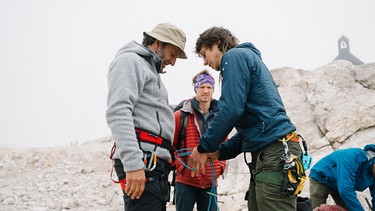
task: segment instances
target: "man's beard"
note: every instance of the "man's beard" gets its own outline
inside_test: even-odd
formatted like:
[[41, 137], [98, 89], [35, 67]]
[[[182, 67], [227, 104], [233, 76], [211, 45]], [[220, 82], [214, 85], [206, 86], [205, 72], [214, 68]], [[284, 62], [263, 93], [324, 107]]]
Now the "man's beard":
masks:
[[162, 48], [156, 52], [156, 55], [161, 59], [159, 73], [165, 73], [165, 71], [163, 71], [164, 67], [163, 66], [164, 49]]

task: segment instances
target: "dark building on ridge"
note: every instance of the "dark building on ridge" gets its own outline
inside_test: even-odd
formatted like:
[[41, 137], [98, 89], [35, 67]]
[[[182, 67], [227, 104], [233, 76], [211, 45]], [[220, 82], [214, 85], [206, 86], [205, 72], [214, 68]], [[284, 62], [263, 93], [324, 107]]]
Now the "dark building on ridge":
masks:
[[339, 55], [333, 60], [345, 60], [349, 61], [354, 65], [359, 65], [364, 64], [361, 60], [357, 58], [353, 55], [350, 52], [349, 39], [343, 35], [339, 38], [338, 43]]

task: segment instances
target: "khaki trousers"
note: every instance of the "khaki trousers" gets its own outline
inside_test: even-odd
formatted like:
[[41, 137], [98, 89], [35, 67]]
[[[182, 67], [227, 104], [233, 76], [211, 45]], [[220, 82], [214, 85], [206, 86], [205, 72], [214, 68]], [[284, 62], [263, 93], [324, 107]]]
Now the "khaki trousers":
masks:
[[346, 209], [347, 209], [347, 207], [344, 202], [341, 198], [337, 190], [334, 190], [321, 183], [310, 177], [310, 198], [312, 202], [312, 208], [319, 207], [321, 203], [322, 204], [326, 204], [326, 201], [328, 197], [330, 194], [336, 204]]
[[[249, 186], [248, 209], [250, 211], [269, 211], [273, 210], [284, 211], [295, 211], [297, 206], [297, 195], [282, 195], [281, 192], [282, 184], [274, 184], [272, 183], [255, 181], [251, 180]], [[282, 172], [283, 163], [279, 156], [284, 152], [284, 149], [282, 143], [277, 141], [252, 154], [252, 162], [254, 166], [254, 170], [255, 175], [260, 172], [266, 171], [267, 172]], [[302, 151], [299, 143], [290, 141], [288, 143], [289, 151], [298, 157], [301, 157]]]

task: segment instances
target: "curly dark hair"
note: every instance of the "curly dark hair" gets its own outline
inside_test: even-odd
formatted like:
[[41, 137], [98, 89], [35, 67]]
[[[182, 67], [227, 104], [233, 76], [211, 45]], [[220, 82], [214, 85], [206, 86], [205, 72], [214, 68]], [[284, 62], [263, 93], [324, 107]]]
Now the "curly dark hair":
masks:
[[195, 53], [199, 54], [202, 48], [206, 48], [211, 49], [214, 44], [217, 44], [220, 51], [223, 53], [227, 52], [230, 49], [238, 45], [239, 41], [234, 35], [234, 34], [229, 31], [229, 30], [222, 27], [217, 27], [215, 26], [208, 29], [199, 35], [199, 37], [196, 42]]

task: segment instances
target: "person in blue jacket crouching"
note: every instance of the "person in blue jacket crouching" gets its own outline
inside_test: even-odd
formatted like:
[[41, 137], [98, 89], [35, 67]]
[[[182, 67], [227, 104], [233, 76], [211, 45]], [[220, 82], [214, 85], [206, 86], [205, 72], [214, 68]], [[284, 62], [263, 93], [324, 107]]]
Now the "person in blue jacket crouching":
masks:
[[317, 207], [321, 204], [325, 204], [329, 194], [331, 195], [336, 204], [350, 211], [358, 211], [365, 210], [356, 196], [356, 191], [363, 191], [368, 188], [369, 188], [371, 195], [372, 211], [375, 211], [375, 161], [375, 144], [367, 144], [364, 149], [356, 148], [350, 148], [337, 150], [324, 157], [315, 164], [310, 171], [310, 196], [312, 203], [312, 208]]

